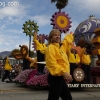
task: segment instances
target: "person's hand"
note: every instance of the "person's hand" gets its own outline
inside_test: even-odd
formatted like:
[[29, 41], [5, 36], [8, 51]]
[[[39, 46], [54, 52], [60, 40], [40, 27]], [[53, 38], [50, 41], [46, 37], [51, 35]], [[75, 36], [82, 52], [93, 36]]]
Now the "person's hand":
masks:
[[68, 82], [71, 82], [73, 80], [71, 75], [66, 72], [63, 74], [64, 79]]
[[68, 81], [68, 82], [72, 82], [73, 80], [72, 75], [70, 75]]

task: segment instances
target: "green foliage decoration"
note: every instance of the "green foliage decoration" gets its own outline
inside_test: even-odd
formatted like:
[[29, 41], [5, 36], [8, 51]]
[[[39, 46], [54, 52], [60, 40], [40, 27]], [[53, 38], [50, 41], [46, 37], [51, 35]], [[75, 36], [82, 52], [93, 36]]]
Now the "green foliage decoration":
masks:
[[25, 27], [21, 28], [25, 31], [22, 33], [26, 33], [26, 35], [33, 36], [34, 34], [34, 32], [40, 31], [38, 30], [39, 26], [36, 25], [38, 24], [33, 21], [29, 21], [31, 20], [27, 21], [26, 20], [25, 24], [22, 25]]
[[68, 0], [51, 0], [51, 3], [55, 3], [56, 1], [56, 5], [55, 5], [57, 9], [61, 9], [66, 7], [68, 3]]

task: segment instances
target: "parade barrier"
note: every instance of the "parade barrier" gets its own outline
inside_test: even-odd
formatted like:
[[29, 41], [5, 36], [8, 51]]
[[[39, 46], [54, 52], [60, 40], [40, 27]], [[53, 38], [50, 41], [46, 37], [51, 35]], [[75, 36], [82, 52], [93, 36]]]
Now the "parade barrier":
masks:
[[35, 62], [41, 64], [46, 64], [46, 62], [44, 61], [42, 62]]

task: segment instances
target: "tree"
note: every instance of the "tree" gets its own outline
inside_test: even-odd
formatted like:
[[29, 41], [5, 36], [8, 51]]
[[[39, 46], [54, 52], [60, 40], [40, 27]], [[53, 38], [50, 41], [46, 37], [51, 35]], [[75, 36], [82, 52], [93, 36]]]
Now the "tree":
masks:
[[63, 8], [65, 8], [66, 5], [67, 7], [68, 1], [69, 0], [51, 0], [51, 3], [56, 2], [58, 2], [56, 4], [56, 8], [60, 10], [59, 11]]

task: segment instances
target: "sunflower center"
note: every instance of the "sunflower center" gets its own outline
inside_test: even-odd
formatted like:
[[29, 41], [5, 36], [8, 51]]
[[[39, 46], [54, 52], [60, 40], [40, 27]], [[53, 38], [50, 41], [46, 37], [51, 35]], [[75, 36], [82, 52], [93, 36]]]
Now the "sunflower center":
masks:
[[64, 24], [64, 20], [59, 21], [62, 23], [60, 24]]
[[66, 16], [58, 16], [57, 18], [57, 22], [56, 22], [59, 27], [63, 28], [67, 27], [68, 23], [68, 18], [67, 20]]

